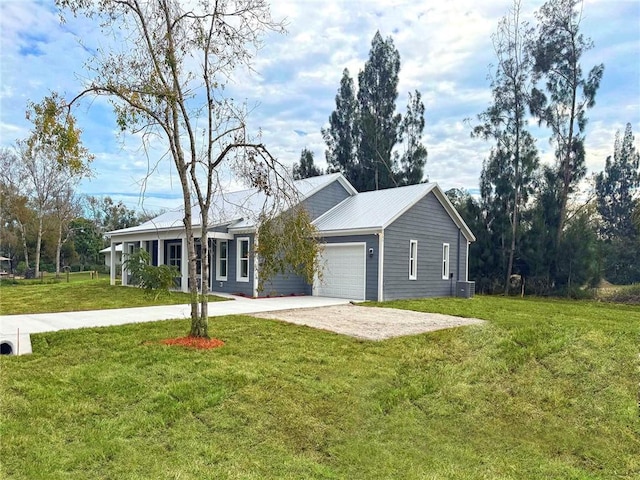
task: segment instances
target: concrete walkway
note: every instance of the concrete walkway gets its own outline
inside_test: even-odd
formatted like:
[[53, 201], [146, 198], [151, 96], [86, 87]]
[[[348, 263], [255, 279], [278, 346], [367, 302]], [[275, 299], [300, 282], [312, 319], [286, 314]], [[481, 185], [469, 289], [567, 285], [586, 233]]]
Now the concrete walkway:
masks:
[[[55, 313], [10, 315], [0, 316], [0, 337], [15, 336], [19, 330], [21, 336], [33, 333], [49, 332], [59, 330], [107, 326], [156, 321], [160, 320], [190, 318], [190, 305], [168, 305], [161, 306]], [[274, 311], [348, 304], [349, 300], [343, 299], [309, 296], [300, 296], [296, 297], [281, 297], [252, 299], [241, 297], [231, 297], [235, 300], [209, 303], [209, 317], [239, 314], [247, 314]]]

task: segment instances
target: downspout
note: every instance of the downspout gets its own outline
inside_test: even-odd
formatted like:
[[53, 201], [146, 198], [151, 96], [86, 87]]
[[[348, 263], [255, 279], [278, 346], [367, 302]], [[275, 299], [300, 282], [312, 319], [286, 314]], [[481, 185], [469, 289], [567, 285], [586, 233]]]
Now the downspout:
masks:
[[381, 230], [378, 234], [379, 241], [378, 252], [378, 289], [377, 300], [380, 302], [384, 301], [384, 287], [383, 289], [384, 281], [384, 274], [383, 270], [384, 260], [384, 230]]
[[457, 260], [456, 281], [460, 281], [460, 260], [461, 250], [460, 239], [461, 231], [459, 228], [458, 232], [457, 243]]
[[254, 299], [259, 297], [258, 287], [259, 277], [259, 257], [257, 253], [258, 241], [259, 241], [258, 236], [258, 232], [256, 228], [253, 238], [254, 243], [253, 250], [249, 249], [253, 252], [253, 282], [252, 295]]
[[116, 245], [111, 236], [110, 241], [110, 285], [116, 285]]

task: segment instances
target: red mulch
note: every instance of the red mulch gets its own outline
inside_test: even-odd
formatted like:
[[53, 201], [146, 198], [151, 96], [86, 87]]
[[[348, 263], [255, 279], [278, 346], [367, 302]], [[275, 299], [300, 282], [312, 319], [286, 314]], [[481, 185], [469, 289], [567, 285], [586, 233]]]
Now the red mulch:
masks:
[[217, 348], [223, 346], [224, 342], [221, 340], [214, 338], [206, 339], [208, 338], [194, 337], [188, 336], [186, 337], [182, 337], [162, 340], [162, 343], [168, 345], [178, 345], [192, 348], [201, 349], [208, 349]]

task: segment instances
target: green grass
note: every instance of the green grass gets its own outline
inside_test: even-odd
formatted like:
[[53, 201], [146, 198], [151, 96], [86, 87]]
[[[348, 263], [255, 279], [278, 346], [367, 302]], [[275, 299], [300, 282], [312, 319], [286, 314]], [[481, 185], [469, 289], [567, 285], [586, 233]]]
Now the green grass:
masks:
[[157, 341], [187, 332], [186, 320], [32, 335], [34, 355], [0, 358], [0, 477], [12, 479], [104, 478], [257, 479], [271, 478], [382, 479], [628, 479], [640, 477], [640, 417], [637, 403], [640, 333], [640, 313], [637, 307], [587, 302], [477, 297], [472, 300], [452, 299], [394, 302], [386, 305], [488, 319], [485, 325], [439, 331], [380, 342], [368, 342], [300, 326], [242, 316], [215, 318], [210, 330], [227, 345], [207, 352], [164, 346]]
[[[0, 314], [4, 315], [15, 314], [94, 310], [162, 305], [183, 304], [190, 302], [190, 295], [185, 293], [173, 292], [163, 295], [156, 299], [142, 290], [137, 288], [117, 286], [111, 286], [108, 277], [97, 280], [82, 280], [78, 278], [73, 282], [46, 283], [6, 284], [0, 287]], [[210, 301], [226, 300], [225, 299], [211, 295]]]

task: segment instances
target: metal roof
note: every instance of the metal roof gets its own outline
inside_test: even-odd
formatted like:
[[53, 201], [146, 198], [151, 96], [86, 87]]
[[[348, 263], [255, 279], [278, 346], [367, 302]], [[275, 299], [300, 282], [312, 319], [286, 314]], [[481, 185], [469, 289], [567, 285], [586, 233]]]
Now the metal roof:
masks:
[[347, 199], [315, 220], [314, 225], [321, 231], [360, 230], [383, 229], [408, 208], [433, 189], [434, 185], [432, 182], [414, 185], [360, 193]]
[[[209, 223], [210, 227], [225, 225], [235, 228], [254, 228], [256, 218], [263, 209], [274, 209], [279, 212], [287, 208], [286, 202], [276, 203], [274, 198], [255, 188], [232, 192], [223, 192], [214, 196], [209, 214]], [[183, 228], [184, 206], [164, 213], [140, 225], [106, 233], [111, 236], [127, 235], [131, 234]], [[353, 196], [357, 193], [351, 184], [339, 173], [335, 173], [299, 180], [292, 182], [294, 189], [292, 193], [298, 197], [298, 202], [308, 198], [334, 181], [339, 181]], [[192, 225], [196, 228], [200, 226], [200, 209], [198, 205], [192, 205]]]
[[318, 218], [313, 223], [321, 233], [336, 233], [348, 231], [355, 233], [359, 231], [382, 231], [421, 199], [431, 192], [433, 193], [469, 241], [475, 241], [475, 237], [453, 206], [437, 183], [423, 183], [414, 185], [360, 193], [345, 200]]

